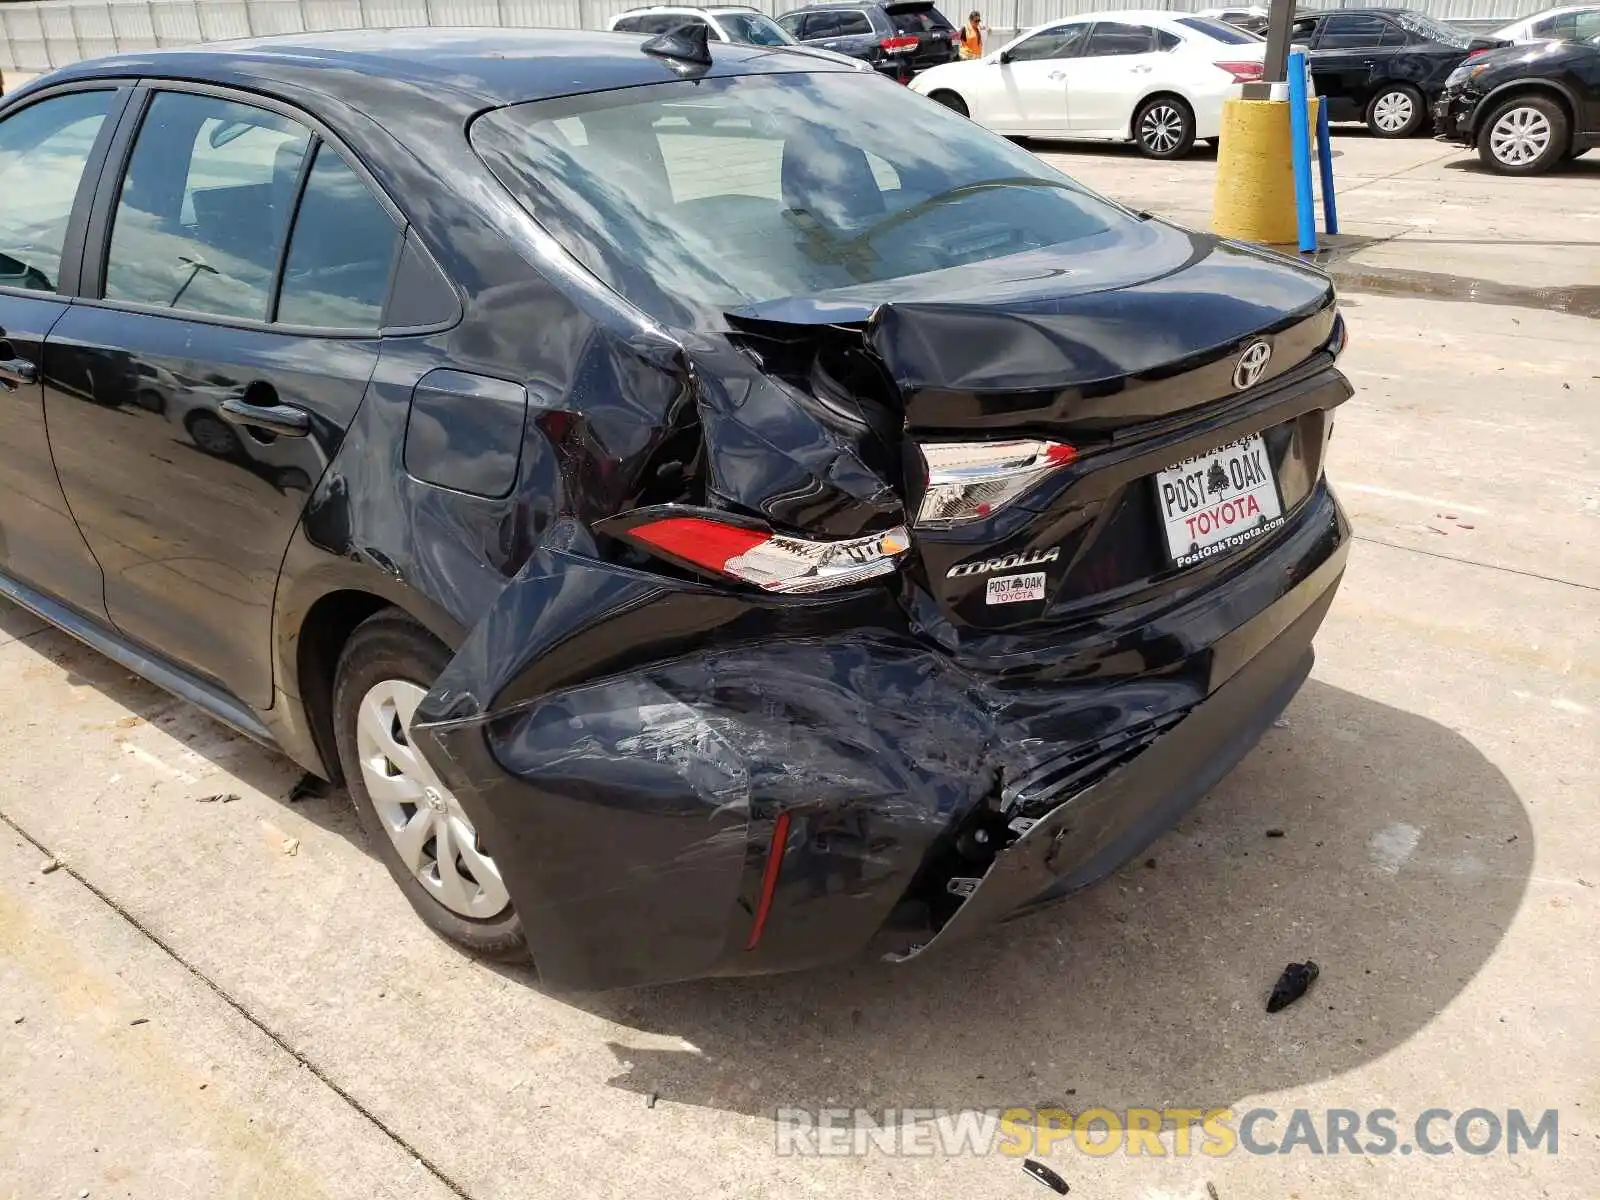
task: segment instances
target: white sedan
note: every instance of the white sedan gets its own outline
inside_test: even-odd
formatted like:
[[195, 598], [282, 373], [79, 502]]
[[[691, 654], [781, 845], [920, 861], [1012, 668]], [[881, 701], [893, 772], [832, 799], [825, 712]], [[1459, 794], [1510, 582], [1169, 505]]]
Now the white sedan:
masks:
[[1261, 79], [1265, 42], [1213, 18], [1159, 11], [1124, 11], [1089, 14], [1056, 21], [1032, 30], [984, 57], [935, 67], [917, 76], [909, 86], [1000, 134], [1057, 139], [1134, 142], [1144, 154], [1158, 158], [1185, 156], [1196, 140], [1219, 137], [1223, 99], [1239, 96], [1241, 83]]
[[1567, 41], [1587, 41], [1600, 34], [1600, 5], [1579, 5], [1548, 9], [1524, 18], [1497, 30], [1489, 36], [1518, 43], [1526, 43], [1546, 40]]

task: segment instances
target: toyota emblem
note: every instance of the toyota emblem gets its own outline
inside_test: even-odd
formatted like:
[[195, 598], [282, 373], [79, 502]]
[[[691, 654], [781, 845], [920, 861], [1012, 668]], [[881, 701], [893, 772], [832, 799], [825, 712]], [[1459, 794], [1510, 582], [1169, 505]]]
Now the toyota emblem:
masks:
[[1233, 383], [1236, 389], [1245, 390], [1255, 385], [1263, 375], [1272, 354], [1271, 346], [1266, 341], [1256, 341], [1246, 348], [1238, 360], [1233, 376]]

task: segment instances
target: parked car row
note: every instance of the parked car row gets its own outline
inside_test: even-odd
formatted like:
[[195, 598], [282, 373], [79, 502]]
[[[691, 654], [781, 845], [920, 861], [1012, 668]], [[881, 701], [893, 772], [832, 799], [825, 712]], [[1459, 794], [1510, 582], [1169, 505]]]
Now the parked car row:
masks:
[[774, 19], [748, 6], [709, 7], [655, 6], [631, 10], [612, 18], [608, 27], [611, 31], [656, 34], [704, 25], [711, 40], [762, 46], [798, 46], [847, 58], [905, 82], [918, 70], [949, 62], [957, 57], [955, 29], [930, 0], [868, 0], [860, 3], [814, 4], [796, 9]]

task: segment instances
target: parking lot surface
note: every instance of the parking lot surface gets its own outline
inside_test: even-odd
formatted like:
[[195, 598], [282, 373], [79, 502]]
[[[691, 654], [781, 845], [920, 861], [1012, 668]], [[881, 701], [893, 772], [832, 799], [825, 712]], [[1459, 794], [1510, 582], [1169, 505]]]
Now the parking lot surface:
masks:
[[[1309, 684], [1257, 749], [1173, 832], [1093, 893], [901, 968], [875, 962], [790, 976], [710, 981], [595, 996], [552, 995], [525, 973], [469, 960], [426, 931], [370, 855], [342, 794], [289, 802], [296, 769], [15, 609], [0, 608], [0, 1073], [0, 1196], [188, 1197], [869, 1196], [1043, 1196], [1007, 1155], [800, 1157], [777, 1154], [778, 1108], [1266, 1108], [1295, 1111], [1395, 1109], [1402, 1144], [1425, 1109], [1559, 1112], [1558, 1153], [1188, 1154], [1087, 1154], [1066, 1141], [1046, 1159], [1079, 1196], [1186, 1200], [1342, 1196], [1588, 1197], [1600, 1163], [1600, 1026], [1593, 1014], [1600, 890], [1600, 155], [1543, 180], [1497, 179], [1454, 146], [1335, 137], [1345, 234], [1327, 258], [1344, 288], [1355, 399], [1339, 411], [1330, 469], [1359, 537]], [[1072, 174], [1130, 204], [1203, 227], [1208, 217], [1215, 161], [1151, 162], [1120, 151], [1034, 147]], [[1309, 958], [1322, 970], [1307, 998], [1271, 1017], [1262, 1005], [1283, 964]]]

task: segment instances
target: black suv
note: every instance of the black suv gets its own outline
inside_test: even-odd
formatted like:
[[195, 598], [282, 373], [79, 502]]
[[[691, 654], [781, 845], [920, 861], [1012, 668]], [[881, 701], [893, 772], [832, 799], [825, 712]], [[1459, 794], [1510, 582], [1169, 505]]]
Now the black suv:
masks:
[[865, 60], [886, 74], [900, 76], [952, 61], [958, 56], [955, 29], [929, 0], [889, 0], [885, 3], [809, 5], [782, 15], [777, 20], [796, 40]]
[[1465, 63], [1450, 78], [1433, 110], [1438, 138], [1476, 146], [1484, 164], [1498, 173], [1526, 175], [1543, 173], [1566, 159], [1575, 158], [1600, 145], [1600, 37], [1587, 42], [1543, 42], [1492, 51]]
[[1344, 566], [1350, 531], [1322, 471], [1334, 409], [1352, 394], [1335, 361], [1346, 340], [1330, 278], [1310, 266], [1120, 208], [984, 128], [852, 63], [684, 36], [466, 29], [323, 33], [106, 58], [59, 69], [0, 106], [0, 191], [0, 593], [349, 790], [373, 850], [429, 926], [483, 954], [531, 956], [549, 984], [595, 987], [803, 967], [867, 950], [902, 959], [1099, 880], [1151, 842], [1245, 754], [1297, 691]]
[[1502, 40], [1469, 37], [1423, 14], [1398, 7], [1339, 10], [1298, 16], [1292, 25], [1292, 44], [1308, 49], [1316, 92], [1328, 106], [1330, 121], [1364, 121], [1375, 136], [1386, 138], [1410, 137], [1428, 128], [1429, 108], [1452, 71], [1471, 54], [1508, 43]]

